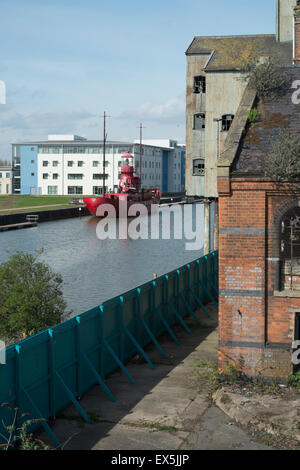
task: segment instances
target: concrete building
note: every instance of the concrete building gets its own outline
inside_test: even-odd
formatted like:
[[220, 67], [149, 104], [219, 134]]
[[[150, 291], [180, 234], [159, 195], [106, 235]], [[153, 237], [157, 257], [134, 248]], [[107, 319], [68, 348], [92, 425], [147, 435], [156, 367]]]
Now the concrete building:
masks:
[[48, 135], [48, 141], [12, 143], [13, 176], [13, 193], [18, 194], [47, 195], [89, 195], [102, 193], [104, 178], [106, 190], [114, 190], [118, 187], [122, 157], [127, 149], [133, 154], [135, 167], [137, 174], [141, 175], [142, 187], [146, 189], [152, 188], [159, 189], [163, 192], [183, 192], [184, 188], [185, 147], [180, 145], [175, 141], [168, 139], [143, 142], [141, 160], [140, 156], [140, 146], [138, 142], [106, 142], [105, 172], [103, 172], [103, 141], [89, 141], [82, 137], [74, 135]]
[[10, 166], [0, 166], [0, 195], [8, 195], [12, 193], [12, 167]]
[[247, 83], [242, 72], [243, 68], [250, 60], [268, 56], [275, 56], [281, 64], [291, 60], [293, 53], [293, 10], [296, 0], [277, 0], [277, 33], [273, 35], [262, 35], [195, 37], [186, 52], [187, 62], [186, 89], [186, 190], [188, 195], [204, 196], [208, 198], [217, 198], [217, 181], [216, 164], [218, 157], [223, 151], [228, 132], [243, 96]]
[[[283, 129], [299, 139], [300, 125], [300, 0], [295, 9], [295, 32], [294, 57], [289, 66], [282, 67], [279, 72], [285, 74], [285, 84], [276, 98], [258, 98], [254, 90], [247, 86], [225, 143], [225, 149], [218, 159], [219, 233], [219, 369], [226, 372], [229, 364], [239, 367], [248, 375], [278, 378], [286, 378], [300, 368], [293, 359], [295, 351], [298, 360], [300, 350], [292, 342], [300, 340], [300, 205], [299, 174], [295, 173], [292, 179], [281, 173], [284, 165], [272, 164], [282, 179], [267, 177], [265, 171], [267, 154], [274, 156], [272, 142]], [[258, 120], [255, 126], [248, 125], [248, 114], [251, 109], [257, 109]], [[295, 141], [287, 135], [289, 150], [296, 151], [290, 144]], [[288, 149], [280, 154], [280, 160], [288, 158]]]
[[293, 41], [294, 38], [293, 33], [293, 10], [298, 0], [276, 0], [277, 20], [276, 37], [279, 42]]

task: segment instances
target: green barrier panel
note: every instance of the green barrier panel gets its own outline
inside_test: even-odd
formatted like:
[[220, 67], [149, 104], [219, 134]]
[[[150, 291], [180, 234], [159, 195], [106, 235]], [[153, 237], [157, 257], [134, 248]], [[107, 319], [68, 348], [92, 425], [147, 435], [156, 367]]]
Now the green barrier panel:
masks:
[[[217, 306], [218, 278], [218, 253], [213, 252], [156, 279], [112, 299], [88, 311], [52, 328], [46, 329], [11, 346], [6, 349], [6, 364], [0, 364], [0, 406], [0, 426], [0, 443], [4, 443], [8, 434], [5, 426], [11, 425], [16, 412], [18, 428], [27, 419], [45, 419], [32, 425], [30, 432], [43, 425], [56, 448], [60, 448], [60, 444], [48, 425], [47, 420], [53, 419], [72, 402], [85, 421], [89, 423], [89, 418], [79, 402], [82, 395], [97, 383], [109, 399], [115, 401], [114, 393], [105, 385], [105, 378], [120, 367], [131, 383], [135, 383], [126, 367], [126, 362], [136, 355], [142, 355], [151, 368], [155, 368], [143, 348], [152, 342], [163, 357], [165, 354], [157, 339], [163, 332], [167, 332], [176, 343], [180, 344], [172, 328], [176, 324], [180, 324], [187, 333], [192, 333], [183, 318], [190, 314], [197, 323], [202, 321], [193, 313], [199, 307], [209, 317], [205, 304], [212, 301]], [[29, 412], [29, 416], [21, 416]]]

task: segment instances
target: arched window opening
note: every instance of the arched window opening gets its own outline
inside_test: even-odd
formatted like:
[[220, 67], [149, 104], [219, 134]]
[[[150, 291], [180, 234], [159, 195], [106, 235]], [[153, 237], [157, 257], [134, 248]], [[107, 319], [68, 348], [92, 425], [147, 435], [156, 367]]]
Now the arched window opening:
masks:
[[234, 118], [234, 115], [232, 114], [227, 114], [222, 116], [222, 131], [228, 131], [230, 129], [232, 122]]
[[300, 207], [296, 207], [286, 212], [282, 219], [281, 226], [280, 249], [281, 271], [281, 289], [286, 290], [300, 290]]

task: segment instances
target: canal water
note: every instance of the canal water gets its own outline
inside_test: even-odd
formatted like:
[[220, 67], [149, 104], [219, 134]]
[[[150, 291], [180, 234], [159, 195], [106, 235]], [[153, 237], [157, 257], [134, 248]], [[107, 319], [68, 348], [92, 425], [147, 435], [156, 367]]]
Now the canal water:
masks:
[[[37, 227], [0, 233], [0, 263], [7, 260], [9, 256], [17, 251], [23, 251], [33, 253], [37, 250], [43, 249], [40, 259], [50, 265], [54, 270], [62, 275], [64, 296], [72, 316], [79, 314], [115, 296], [119, 295], [152, 279], [154, 272], [159, 276], [191, 261], [199, 257], [203, 254], [204, 213], [202, 204], [193, 205], [193, 213], [184, 217], [184, 225], [191, 223], [196, 230], [196, 221], [201, 234], [201, 243], [192, 250], [186, 250], [186, 243], [191, 241], [184, 237], [180, 239], [174, 239], [174, 229], [179, 229], [171, 216], [171, 239], [162, 239], [162, 233], [159, 240], [147, 239], [111, 239], [101, 240], [97, 237], [96, 230], [99, 219], [92, 217], [77, 218], [41, 223]], [[198, 209], [196, 215], [196, 206], [202, 206]]]

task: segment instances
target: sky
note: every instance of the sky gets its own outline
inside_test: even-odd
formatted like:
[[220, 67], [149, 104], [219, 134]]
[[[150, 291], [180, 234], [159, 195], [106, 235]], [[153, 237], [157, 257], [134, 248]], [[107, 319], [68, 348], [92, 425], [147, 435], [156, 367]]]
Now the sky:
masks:
[[47, 140], [47, 134], [76, 134], [91, 139], [103, 139], [103, 112], [110, 116], [107, 120], [107, 140], [130, 140], [139, 138], [139, 124], [144, 124], [143, 135], [144, 139], [171, 138], [183, 143], [185, 139], [185, 97], [186, 51], [194, 36], [275, 33], [276, 11], [276, 0], [51, 0], [0, 0], [0, 80], [6, 84], [6, 104], [0, 104], [0, 159], [11, 159], [11, 142]]

